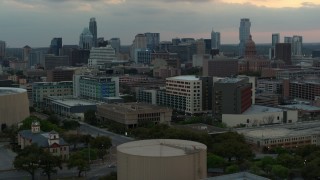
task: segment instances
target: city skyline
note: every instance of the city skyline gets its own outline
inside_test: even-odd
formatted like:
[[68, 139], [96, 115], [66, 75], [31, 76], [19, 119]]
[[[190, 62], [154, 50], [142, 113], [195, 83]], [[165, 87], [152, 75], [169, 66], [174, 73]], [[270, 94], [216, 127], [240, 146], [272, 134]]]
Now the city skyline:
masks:
[[[221, 44], [239, 44], [239, 22], [241, 18], [249, 18], [251, 22], [251, 32], [253, 39], [256, 43], [271, 43], [271, 39], [272, 33], [280, 33], [280, 37], [298, 35], [303, 37], [305, 43], [312, 42], [320, 42], [320, 25], [316, 23], [320, 8], [320, 3], [316, 0], [310, 0], [306, 3], [299, 0], [280, 0], [282, 1], [268, 0], [264, 1], [258, 0], [199, 0], [195, 1], [191, 0], [159, 0], [155, 1], [139, 0], [96, 0], [90, 3], [85, 0], [2, 0], [0, 3], [0, 21], [1, 25], [0, 40], [6, 41], [8, 47], [21, 47], [28, 45], [31, 47], [48, 47], [52, 38], [57, 37], [63, 37], [63, 44], [78, 44], [80, 35], [84, 27], [88, 27], [88, 22], [92, 16], [96, 18], [98, 29], [98, 37], [103, 37], [106, 39], [110, 39], [114, 37], [120, 37], [122, 45], [130, 45], [137, 33], [154, 32], [160, 33], [160, 40], [165, 41], [177, 37], [182, 38], [186, 37], [210, 39], [210, 35], [212, 28], [221, 33]], [[283, 42], [283, 38], [279, 41]]]

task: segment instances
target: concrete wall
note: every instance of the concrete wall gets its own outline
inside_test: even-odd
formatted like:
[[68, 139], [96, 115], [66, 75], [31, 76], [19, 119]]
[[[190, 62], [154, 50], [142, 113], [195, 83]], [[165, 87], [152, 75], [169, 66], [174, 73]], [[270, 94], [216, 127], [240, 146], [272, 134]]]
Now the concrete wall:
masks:
[[[284, 112], [263, 112], [265, 113], [249, 114], [223, 114], [222, 117], [222, 122], [226, 124], [226, 125], [230, 127], [234, 127], [241, 124], [249, 126], [258, 126], [266, 124], [275, 123], [283, 123], [285, 117], [284, 116]], [[296, 111], [287, 111], [287, 123], [289, 119], [292, 122], [290, 123], [297, 122], [298, 118], [298, 112]]]
[[206, 178], [207, 169], [206, 164], [206, 150], [202, 150], [199, 152], [181, 156], [161, 157], [149, 157], [139, 156], [127, 154], [117, 151], [117, 166], [118, 180], [182, 180], [197, 180]]
[[8, 127], [12, 125], [16, 125], [23, 120], [29, 116], [30, 116], [29, 109], [29, 102], [26, 89], [21, 92], [18, 92], [15, 94], [0, 95], [0, 126], [5, 123], [7, 127]]

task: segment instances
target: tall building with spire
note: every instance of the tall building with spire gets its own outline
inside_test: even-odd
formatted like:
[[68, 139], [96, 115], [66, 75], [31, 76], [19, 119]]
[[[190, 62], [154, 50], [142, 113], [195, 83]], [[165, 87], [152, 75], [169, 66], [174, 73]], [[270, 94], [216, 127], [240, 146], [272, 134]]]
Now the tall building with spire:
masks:
[[245, 51], [246, 42], [247, 42], [251, 33], [250, 32], [251, 23], [249, 18], [243, 18], [243, 20], [242, 18], [240, 22], [239, 33], [239, 41], [240, 39], [239, 48], [239, 56], [243, 56]]
[[84, 28], [84, 29], [80, 36], [79, 45], [80, 49], [89, 50], [93, 47], [93, 36], [89, 29], [88, 28]]
[[213, 28], [212, 30], [211, 35], [211, 49], [220, 49], [220, 41], [221, 43], [220, 38], [220, 32], [214, 32]]
[[89, 29], [93, 37], [93, 47], [97, 47], [97, 23], [95, 18], [93, 17], [94, 18], [90, 18], [89, 27]]

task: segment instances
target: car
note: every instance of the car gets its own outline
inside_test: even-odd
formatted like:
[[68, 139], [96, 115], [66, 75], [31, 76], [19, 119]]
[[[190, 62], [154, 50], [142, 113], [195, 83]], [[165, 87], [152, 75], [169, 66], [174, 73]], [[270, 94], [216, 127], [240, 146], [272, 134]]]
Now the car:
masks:
[[115, 168], [117, 166], [113, 164], [111, 164], [107, 166], [109, 167], [107, 168]]

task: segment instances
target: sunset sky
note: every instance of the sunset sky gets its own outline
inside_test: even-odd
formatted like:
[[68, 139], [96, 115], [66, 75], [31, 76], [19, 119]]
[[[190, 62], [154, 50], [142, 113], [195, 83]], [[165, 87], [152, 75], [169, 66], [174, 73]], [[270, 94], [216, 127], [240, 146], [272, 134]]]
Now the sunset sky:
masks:
[[238, 33], [240, 18], [250, 18], [252, 24], [251, 31], [253, 38], [256, 43], [270, 43], [272, 33], [280, 33], [282, 42], [284, 36], [302, 35], [305, 42], [320, 42], [320, 0], [203, 0], [0, 0], [0, 40], [6, 41], [9, 47], [22, 47], [26, 45], [33, 47], [38, 47], [49, 46], [50, 42], [53, 37], [63, 37], [63, 44], [78, 44], [80, 34], [85, 26], [87, 28], [90, 17], [96, 17], [98, 25], [98, 37], [105, 37], [105, 39], [109, 39], [113, 37], [120, 37], [122, 44], [131, 44], [134, 37], [137, 33], [154, 32], [160, 32], [161, 41], [168, 40], [177, 37], [210, 38], [210, 33], [212, 29], [221, 32], [221, 38], [222, 44], [239, 43]]

